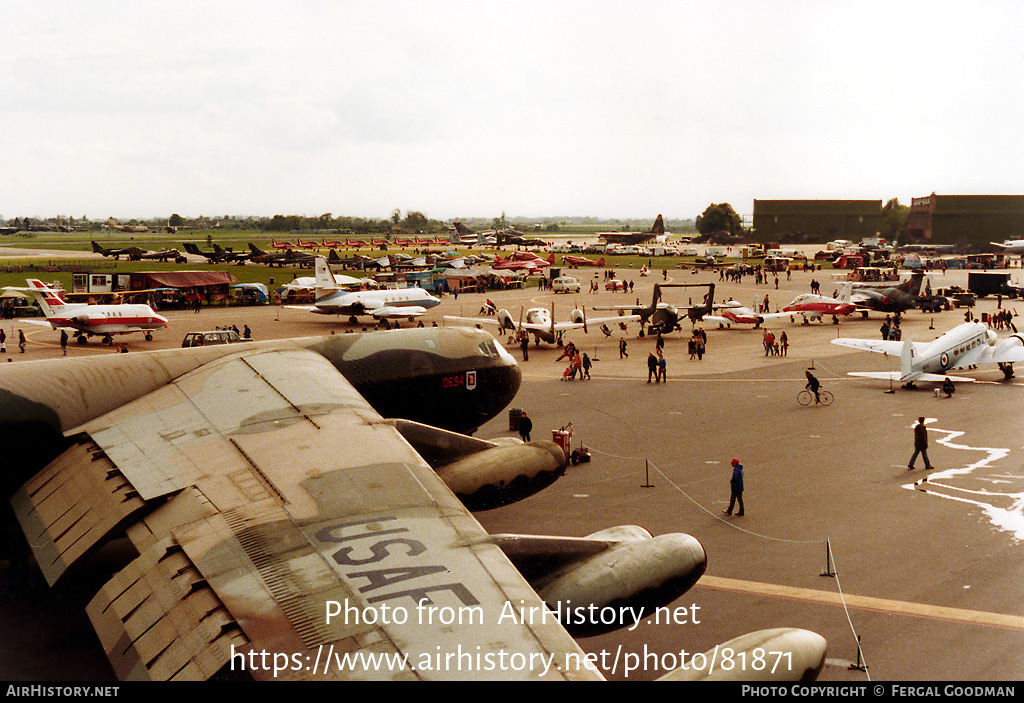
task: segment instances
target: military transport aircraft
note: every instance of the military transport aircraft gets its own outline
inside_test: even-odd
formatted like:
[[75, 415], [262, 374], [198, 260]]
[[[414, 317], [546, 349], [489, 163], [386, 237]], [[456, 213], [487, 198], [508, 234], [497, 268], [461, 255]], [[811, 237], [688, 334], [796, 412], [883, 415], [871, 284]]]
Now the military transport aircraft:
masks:
[[[494, 497], [508, 502], [530, 484], [549, 482], [566, 468], [564, 451], [550, 442], [499, 444], [449, 432], [473, 429], [502, 411], [517, 391], [522, 376], [513, 358], [486, 332], [463, 328], [427, 328], [382, 332], [192, 348], [0, 365], [0, 439], [8, 449], [3, 483], [27, 481], [11, 501], [39, 566], [49, 584], [105, 582], [86, 609], [116, 675], [122, 679], [197, 680], [221, 675], [266, 680], [315, 679], [473, 679], [594, 680], [602, 677], [570, 635], [628, 627], [685, 592], [705, 571], [706, 553], [696, 538], [682, 534], [652, 536], [640, 527], [615, 527], [581, 538], [487, 534], [465, 504]], [[668, 678], [814, 678], [824, 665], [827, 642], [813, 632], [788, 628], [751, 633], [728, 643], [736, 656], [761, 647], [784, 657], [782, 667], [678, 668]], [[130, 547], [94, 561], [96, 551], [118, 537]]]
[[888, 341], [873, 339], [840, 338], [831, 340], [833, 344], [898, 357], [900, 361], [900, 372], [851, 372], [851, 376], [887, 379], [900, 382], [911, 388], [915, 381], [942, 382], [946, 379], [969, 382], [975, 379], [947, 375], [949, 369], [961, 369], [983, 364], [997, 363], [1007, 379], [1013, 376], [1012, 363], [1024, 361], [1024, 337], [1016, 334], [1001, 340], [983, 324], [975, 322], [966, 322], [946, 332], [931, 342], [915, 343], [909, 339], [905, 341]]
[[[444, 316], [445, 323], [482, 325], [498, 325], [503, 331], [532, 334], [537, 345], [542, 341], [561, 346], [563, 333], [574, 330], [582, 330], [587, 333], [589, 325], [605, 326], [612, 322], [624, 324], [641, 320], [639, 315], [621, 315], [603, 318], [587, 318], [585, 310], [581, 308], [573, 309], [569, 321], [555, 322], [554, 305], [549, 308], [536, 307], [523, 310], [518, 321], [505, 309], [497, 310], [494, 317], [472, 318], [453, 316]], [[611, 332], [605, 332], [606, 336]]]
[[654, 223], [651, 230], [647, 232], [629, 233], [610, 232], [598, 233], [597, 236], [609, 244], [619, 244], [623, 245], [638, 244], [645, 242], [653, 238], [666, 235], [663, 217], [660, 213]]
[[70, 329], [79, 344], [85, 344], [90, 336], [101, 336], [104, 344], [112, 344], [113, 335], [143, 332], [147, 341], [151, 341], [153, 330], [168, 327], [168, 319], [158, 314], [148, 304], [109, 304], [93, 305], [69, 303], [62, 299], [59, 292], [48, 287], [38, 279], [28, 279], [28, 288], [12, 288], [33, 295], [38, 302], [50, 326], [54, 329]]
[[329, 268], [326, 258], [317, 256], [315, 268], [315, 302], [309, 306], [285, 306], [294, 309], [300, 309], [322, 314], [349, 315], [351, 323], [356, 324], [358, 316], [369, 315], [379, 319], [392, 319], [409, 318], [425, 314], [426, 310], [440, 304], [440, 300], [432, 296], [421, 288], [387, 289], [356, 291], [346, 291], [340, 288]]

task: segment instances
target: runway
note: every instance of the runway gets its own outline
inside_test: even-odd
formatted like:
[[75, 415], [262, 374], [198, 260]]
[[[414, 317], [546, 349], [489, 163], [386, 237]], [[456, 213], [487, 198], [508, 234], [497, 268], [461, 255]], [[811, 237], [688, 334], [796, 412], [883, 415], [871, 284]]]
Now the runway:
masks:
[[[706, 576], [674, 605], [699, 606], [700, 622], [646, 624], [580, 641], [586, 651], [651, 655], [648, 667], [604, 671], [610, 679], [652, 679], [660, 675], [658, 653], [702, 652], [743, 633], [770, 627], [802, 627], [828, 638], [830, 662], [820, 680], [1015, 680], [1024, 676], [1024, 603], [1019, 596], [1024, 566], [1019, 525], [1024, 519], [1024, 443], [1020, 431], [1024, 380], [1005, 381], [995, 368], [965, 372], [982, 382], [960, 385], [953, 399], [936, 398], [929, 387], [888, 393], [888, 382], [846, 377], [847, 371], [896, 369], [899, 360], [840, 348], [828, 342], [838, 335], [876, 338], [883, 315], [831, 324], [774, 324], [773, 330], [786, 330], [791, 344], [788, 357], [764, 356], [759, 329], [708, 330], [708, 349], [703, 361], [689, 360], [685, 334], [666, 335], [667, 384], [646, 384], [646, 359], [654, 340], [626, 334], [629, 359], [619, 359], [618, 332], [607, 338], [595, 330], [567, 335], [594, 359], [592, 380], [564, 382], [559, 348], [531, 345], [515, 407], [529, 410], [537, 439], [572, 422], [573, 446], [586, 445], [594, 455], [544, 491], [509, 507], [475, 514], [488, 531], [580, 536], [618, 524], [639, 524], [655, 534], [683, 531], [699, 539], [709, 555]], [[7, 596], [0, 607], [0, 630], [11, 634], [1, 646], [0, 677], [102, 679], [112, 676], [87, 622], [75, 618], [74, 595], [40, 595], [0, 572], [0, 585]], [[129, 344], [131, 351], [178, 346], [186, 332], [248, 323], [257, 338], [343, 333], [352, 328], [343, 321], [277, 308], [231, 308], [169, 313], [172, 327], [148, 344], [137, 335]], [[554, 305], [556, 318], [563, 320], [574, 306], [650, 300], [654, 279], [627, 272], [637, 285], [632, 295], [603, 292], [573, 297], [529, 290], [449, 296], [423, 320], [442, 324], [442, 315], [474, 315], [487, 297], [517, 316], [521, 305]], [[715, 274], [670, 272], [678, 282], [716, 282], [716, 299], [734, 297], [745, 304], [770, 294], [773, 308], [808, 290], [811, 273], [796, 273], [778, 287], [719, 283]], [[964, 320], [962, 309], [931, 316], [915, 311], [905, 316], [904, 339], [930, 340]], [[9, 356], [16, 362], [61, 355], [55, 332], [21, 323], [30, 340], [25, 356], [11, 343], [12, 323], [4, 320]], [[907, 471], [917, 416], [929, 418], [931, 471]], [[836, 399], [831, 407], [800, 407], [795, 399], [809, 366]], [[724, 517], [733, 456], [745, 466], [745, 517]], [[510, 436], [507, 417], [501, 414], [477, 432], [483, 438]], [[68, 355], [115, 352], [95, 344], [69, 347]], [[939, 285], [955, 284], [964, 272], [949, 271]], [[974, 314], [995, 309], [995, 300], [984, 300]], [[868, 672], [845, 667], [860, 658]], [[833, 288], [818, 271], [826, 295]]]

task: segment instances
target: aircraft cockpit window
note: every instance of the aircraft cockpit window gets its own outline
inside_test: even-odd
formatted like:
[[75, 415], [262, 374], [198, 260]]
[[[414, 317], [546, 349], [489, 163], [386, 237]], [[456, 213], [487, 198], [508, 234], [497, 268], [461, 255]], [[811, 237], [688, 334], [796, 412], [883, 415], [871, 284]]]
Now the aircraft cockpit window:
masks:
[[479, 347], [482, 353], [486, 356], [494, 357], [498, 357], [499, 355], [498, 351], [492, 339], [479, 343]]

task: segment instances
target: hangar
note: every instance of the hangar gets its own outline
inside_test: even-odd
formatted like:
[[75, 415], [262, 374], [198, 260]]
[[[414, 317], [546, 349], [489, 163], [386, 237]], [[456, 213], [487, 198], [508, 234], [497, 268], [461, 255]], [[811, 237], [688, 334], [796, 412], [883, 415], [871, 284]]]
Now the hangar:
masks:
[[986, 245], [990, 242], [1024, 236], [1024, 195], [938, 195], [933, 193], [928, 196], [912, 199], [907, 231], [914, 238], [925, 242], [939, 244], [954, 244], [962, 240], [975, 245]]
[[863, 238], [876, 236], [881, 218], [882, 200], [754, 200], [753, 221], [754, 237], [757, 242], [823, 242], [836, 239], [858, 241]]

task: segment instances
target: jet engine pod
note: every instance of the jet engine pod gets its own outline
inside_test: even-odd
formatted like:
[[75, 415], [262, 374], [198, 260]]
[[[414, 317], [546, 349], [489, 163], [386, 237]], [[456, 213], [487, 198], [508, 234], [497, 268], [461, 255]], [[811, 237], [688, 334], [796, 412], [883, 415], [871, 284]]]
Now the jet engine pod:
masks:
[[472, 454], [438, 469], [437, 474], [470, 510], [490, 509], [513, 503], [535, 493], [551, 484], [565, 472], [566, 458], [562, 449], [556, 443], [541, 440], [525, 444], [501, 445]]
[[[616, 539], [618, 543], [561, 571], [539, 589], [538, 593], [552, 609], [563, 614], [562, 623], [571, 634], [581, 636], [597, 635], [634, 624], [638, 617], [645, 617], [657, 607], [669, 604], [688, 590], [704, 573], [706, 566], [706, 553], [698, 540], [689, 535], [676, 533], [652, 537], [643, 528], [627, 527], [603, 531], [587, 537], [593, 539]], [[601, 617], [588, 617], [591, 613], [596, 613]], [[575, 617], [586, 612], [587, 617]]]
[[[815, 632], [796, 628], [777, 628], [757, 631], [746, 634], [717, 646], [702, 657], [696, 656], [690, 658], [690, 664], [678, 668], [659, 678], [658, 681], [758, 681], [771, 682], [794, 681], [814, 681], [824, 666], [827, 649], [827, 641]], [[732, 650], [731, 660], [726, 660], [721, 657], [728, 650]], [[692, 666], [703, 661], [704, 667]], [[746, 662], [746, 666], [735, 665], [741, 661]], [[717, 662], [712, 670], [712, 662]]]

